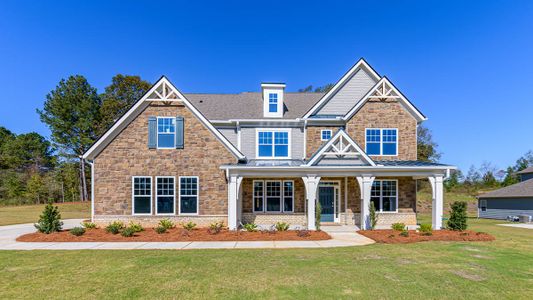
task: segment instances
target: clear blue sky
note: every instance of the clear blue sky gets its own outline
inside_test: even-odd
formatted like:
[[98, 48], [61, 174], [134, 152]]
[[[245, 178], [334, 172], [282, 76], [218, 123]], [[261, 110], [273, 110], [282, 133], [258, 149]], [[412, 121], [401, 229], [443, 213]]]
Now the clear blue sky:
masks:
[[73, 74], [82, 74], [101, 91], [116, 73], [135, 74], [152, 82], [165, 73], [183, 92], [226, 92], [257, 91], [261, 81], [284, 81], [292, 92], [310, 84], [317, 86], [335, 81], [362, 56], [382, 75], [386, 75], [430, 118], [425, 124], [431, 129], [443, 155], [441, 161], [457, 165], [465, 171], [472, 164], [478, 165], [489, 160], [502, 169], [533, 147], [533, 1], [384, 1], [316, 2], [262, 1], [254, 5], [247, 2], [221, 1], [206, 3], [151, 1], [1, 1], [0, 6], [0, 124], [17, 133], [36, 131], [47, 136], [50, 132], [40, 121], [34, 109], [41, 107], [47, 93], [55, 87], [59, 80]]

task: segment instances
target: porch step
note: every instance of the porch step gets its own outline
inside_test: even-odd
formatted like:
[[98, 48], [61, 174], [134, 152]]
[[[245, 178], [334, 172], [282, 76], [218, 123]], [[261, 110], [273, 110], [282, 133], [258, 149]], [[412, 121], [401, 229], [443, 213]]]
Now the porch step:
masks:
[[323, 226], [342, 226], [342, 224], [333, 222], [321, 222], [320, 224]]

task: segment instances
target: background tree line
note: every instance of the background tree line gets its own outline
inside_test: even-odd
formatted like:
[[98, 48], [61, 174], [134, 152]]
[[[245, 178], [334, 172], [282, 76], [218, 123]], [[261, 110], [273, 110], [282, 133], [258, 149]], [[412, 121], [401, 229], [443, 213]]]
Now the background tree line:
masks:
[[42, 109], [36, 110], [42, 122], [46, 124], [52, 133], [50, 141], [36, 132], [16, 135], [6, 128], [0, 126], [0, 204], [18, 204], [43, 203], [49, 201], [89, 201], [90, 172], [81, 158], [82, 154], [135, 102], [151, 87], [150, 83], [136, 76], [118, 74], [112, 78], [110, 85], [100, 95], [83, 76], [77, 75], [64, 79], [47, 95]]

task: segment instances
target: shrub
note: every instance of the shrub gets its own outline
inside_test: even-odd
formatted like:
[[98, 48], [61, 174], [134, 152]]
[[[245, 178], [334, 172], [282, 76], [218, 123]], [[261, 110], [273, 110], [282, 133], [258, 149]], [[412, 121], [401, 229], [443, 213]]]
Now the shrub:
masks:
[[400, 236], [407, 237], [409, 236], [409, 232], [407, 230], [403, 230], [400, 234]]
[[160, 225], [154, 228], [156, 232], [156, 233], [161, 234], [165, 233], [167, 230], [167, 228], [163, 226]]
[[187, 230], [187, 231], [191, 231], [197, 226], [196, 223], [192, 222], [188, 222], [188, 223], [183, 224], [183, 228]]
[[315, 222], [316, 230], [319, 231], [321, 231], [320, 230], [321, 222], [320, 224], [321, 218], [321, 206], [319, 201], [317, 201], [315, 211]]
[[288, 223], [282, 222], [277, 222], [275, 225], [276, 230], [279, 231], [286, 231], [288, 230], [290, 225]]
[[61, 216], [59, 210], [57, 206], [53, 206], [50, 201], [45, 207], [41, 215], [40, 215], [38, 223], [34, 225], [39, 232], [47, 234], [60, 231], [62, 228], [63, 222], [61, 222]]
[[118, 234], [121, 230], [125, 228], [124, 223], [120, 221], [115, 221], [111, 223], [105, 228], [106, 232], [114, 234]]
[[175, 224], [169, 219], [163, 219], [159, 221], [159, 226], [163, 227], [168, 230], [169, 229], [171, 229], [175, 227]]
[[404, 231], [405, 229], [405, 224], [403, 223], [393, 223], [391, 226], [392, 229], [396, 231]]
[[81, 227], [75, 227], [69, 230], [71, 231], [69, 231], [72, 235], [79, 236], [83, 235], [85, 232], [86, 231], [85, 228]]
[[370, 226], [371, 230], [374, 230], [378, 220], [377, 221], [377, 216], [375, 208], [374, 202], [371, 201], [370, 203], [369, 212], [370, 222]]
[[144, 230], [144, 229], [140, 223], [134, 223], [132, 220], [129, 224], [129, 228], [133, 229], [136, 233], [139, 232], [145, 231]]
[[432, 235], [432, 226], [433, 225], [425, 223], [427, 224], [421, 224], [420, 227], [420, 231], [422, 235], [424, 235], [428, 236]]
[[213, 222], [215, 223], [211, 223], [209, 226], [208, 232], [211, 234], [216, 234], [220, 233], [224, 226], [223, 222]]
[[447, 227], [452, 230], [462, 231], [467, 229], [467, 203], [463, 201], [456, 201], [449, 206], [451, 207], [450, 216], [447, 222]]
[[243, 227], [246, 231], [251, 232], [255, 232], [259, 229], [257, 229], [258, 226], [256, 224], [252, 223], [246, 223], [248, 224], [244, 224]]
[[121, 235], [124, 237], [130, 237], [134, 236], [135, 232], [136, 234], [135, 228], [129, 227], [125, 228], [121, 233]]
[[310, 231], [308, 230], [298, 230], [297, 232], [297, 236], [300, 237], [309, 237], [310, 235]]
[[83, 222], [82, 225], [85, 229], [93, 229], [97, 228], [96, 224], [91, 222]]

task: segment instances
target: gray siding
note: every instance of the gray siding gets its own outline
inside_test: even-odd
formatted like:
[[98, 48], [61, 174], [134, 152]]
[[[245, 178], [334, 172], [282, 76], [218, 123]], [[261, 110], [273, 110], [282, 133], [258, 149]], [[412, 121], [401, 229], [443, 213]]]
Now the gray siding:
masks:
[[[241, 128], [241, 152], [249, 159], [256, 159], [256, 128]], [[289, 128], [291, 131], [291, 159], [303, 159], [304, 143], [304, 136], [302, 128]]]
[[364, 69], [359, 69], [346, 84], [339, 89], [337, 93], [330, 98], [316, 114], [319, 115], [344, 115], [369, 91], [375, 84], [376, 82]]
[[[506, 219], [510, 215], [529, 215], [533, 216], [533, 197], [531, 198], [510, 198], [506, 199], [500, 198], [487, 198], [485, 199], [481, 198], [478, 202], [478, 210], [480, 218], [499, 219]], [[481, 200], [487, 200], [487, 207], [486, 211], [481, 211]]]
[[238, 144], [238, 136], [235, 128], [217, 128], [236, 148]]

